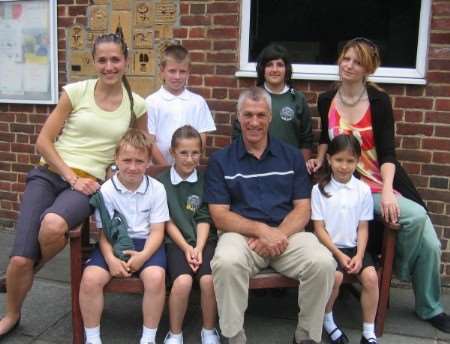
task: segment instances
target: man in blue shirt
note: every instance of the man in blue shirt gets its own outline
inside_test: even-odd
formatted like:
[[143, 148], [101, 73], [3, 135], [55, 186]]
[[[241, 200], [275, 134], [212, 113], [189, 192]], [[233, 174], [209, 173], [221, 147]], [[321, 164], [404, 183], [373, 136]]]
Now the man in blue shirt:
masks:
[[325, 306], [334, 284], [335, 263], [330, 252], [320, 244], [314, 234], [305, 232], [304, 228], [310, 217], [310, 197], [311, 187], [302, 155], [295, 148], [267, 135], [271, 117], [271, 99], [267, 92], [260, 88], [252, 88], [241, 93], [238, 102], [238, 117], [242, 130], [242, 136], [210, 158], [206, 175], [205, 198], [216, 227], [223, 232], [220, 236], [214, 257], [211, 263], [222, 334], [229, 339], [230, 344], [246, 344], [246, 335], [243, 327], [245, 311], [247, 307], [249, 279], [259, 271], [269, 266], [286, 276], [297, 279], [300, 283], [299, 300], [300, 313], [294, 343], [320, 343]]

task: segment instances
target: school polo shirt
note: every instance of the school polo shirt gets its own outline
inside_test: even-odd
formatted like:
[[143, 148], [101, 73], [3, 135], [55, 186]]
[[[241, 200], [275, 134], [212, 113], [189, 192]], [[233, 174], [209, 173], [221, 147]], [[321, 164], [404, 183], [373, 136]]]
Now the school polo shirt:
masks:
[[169, 164], [174, 163], [169, 151], [172, 136], [175, 130], [184, 125], [190, 125], [201, 133], [213, 131], [216, 129], [212, 115], [205, 100], [201, 96], [186, 89], [179, 95], [172, 94], [163, 87], [146, 98], [146, 102], [148, 113], [148, 125], [149, 133], [155, 136], [155, 142], [164, 157]]
[[[126, 219], [128, 226], [128, 235], [132, 238], [146, 239], [151, 231], [151, 224], [167, 222], [170, 219], [165, 188], [159, 181], [148, 176], [144, 176], [142, 181], [138, 188], [134, 191], [130, 191], [123, 185], [115, 174], [112, 178], [108, 180], [102, 185], [100, 190], [104, 199], [105, 205], [111, 218], [115, 210], [121, 213]], [[96, 209], [96, 220], [98, 229], [102, 227], [99, 211]]]
[[246, 218], [266, 223], [270, 226], [278, 226], [293, 208], [293, 200], [310, 198], [311, 186], [303, 158], [296, 148], [269, 136], [268, 146], [259, 160], [247, 151], [240, 136], [230, 145], [214, 154], [209, 160], [206, 178], [204, 199], [208, 204], [230, 204], [230, 210]]
[[333, 177], [324, 189], [331, 197], [327, 197], [321, 193], [317, 184], [313, 187], [311, 199], [312, 211], [311, 219], [324, 221], [326, 229], [335, 245], [339, 248], [348, 248], [357, 246], [357, 229], [360, 221], [368, 221], [373, 219], [373, 201], [371, 191], [368, 185], [352, 176], [349, 182], [345, 183], [337, 182]]

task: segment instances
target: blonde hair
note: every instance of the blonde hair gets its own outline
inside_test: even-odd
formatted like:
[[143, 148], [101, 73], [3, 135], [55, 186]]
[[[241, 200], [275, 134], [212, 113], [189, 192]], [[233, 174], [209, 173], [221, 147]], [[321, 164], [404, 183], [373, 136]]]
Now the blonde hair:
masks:
[[179, 44], [171, 44], [165, 48], [161, 56], [160, 64], [161, 68], [165, 68], [166, 65], [168, 60], [171, 59], [178, 63], [187, 62], [189, 65], [190, 61], [190, 58], [188, 50], [186, 48]]
[[115, 156], [116, 154], [116, 158], [120, 153], [126, 146], [130, 146], [138, 150], [142, 150], [147, 152], [150, 159], [151, 155], [152, 147], [152, 142], [151, 138], [142, 131], [138, 129], [130, 128], [122, 137], [116, 147]]
[[357, 37], [347, 42], [342, 49], [337, 62], [339, 66], [349, 49], [353, 48], [361, 64], [369, 75], [374, 73], [381, 63], [380, 59], [379, 50], [377, 46], [370, 40], [366, 38], [361, 37]]

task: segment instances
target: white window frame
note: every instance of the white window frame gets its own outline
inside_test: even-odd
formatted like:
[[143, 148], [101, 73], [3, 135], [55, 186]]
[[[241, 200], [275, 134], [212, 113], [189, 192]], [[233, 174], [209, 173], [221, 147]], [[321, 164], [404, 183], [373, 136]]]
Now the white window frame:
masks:
[[[431, 0], [422, 0], [421, 2], [416, 63], [416, 68], [403, 68], [381, 67], [377, 69], [376, 73], [369, 78], [369, 80], [379, 83], [411, 84], [422, 85], [426, 85], [426, 74], [431, 14]], [[256, 63], [248, 61], [249, 51], [250, 22], [251, 8], [251, 0], [242, 0], [241, 7], [240, 67], [235, 76], [256, 78]], [[293, 64], [293, 79], [316, 80], [338, 80], [338, 69], [336, 65], [298, 64]]]

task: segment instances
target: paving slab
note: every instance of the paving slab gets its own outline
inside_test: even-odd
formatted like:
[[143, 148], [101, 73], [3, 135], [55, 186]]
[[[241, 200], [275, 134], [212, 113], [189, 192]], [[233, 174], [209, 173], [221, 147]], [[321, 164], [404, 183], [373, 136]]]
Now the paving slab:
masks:
[[[71, 302], [70, 301], [70, 290], [67, 284], [63, 285], [41, 280], [37, 280], [24, 303], [22, 311], [22, 319], [19, 327], [16, 333], [23, 336], [38, 337], [50, 327], [56, 324], [61, 318], [70, 313]], [[5, 298], [6, 294], [0, 294], [0, 314], [4, 314]]]

